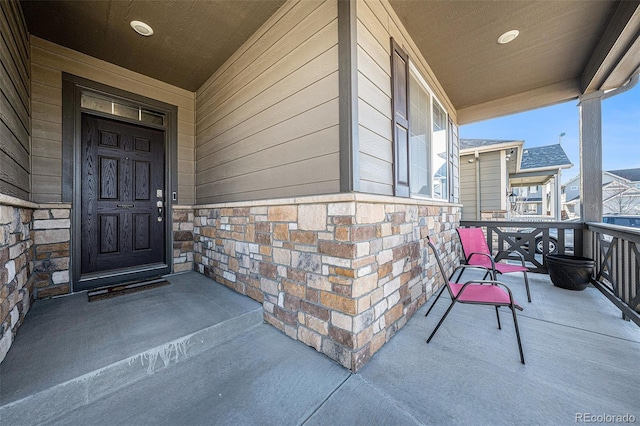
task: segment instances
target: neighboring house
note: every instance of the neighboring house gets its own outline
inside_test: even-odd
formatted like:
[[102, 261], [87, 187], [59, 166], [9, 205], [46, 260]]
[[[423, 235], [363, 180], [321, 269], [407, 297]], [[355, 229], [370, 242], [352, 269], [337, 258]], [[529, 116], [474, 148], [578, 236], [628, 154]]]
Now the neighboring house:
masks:
[[[388, 341], [436, 290], [434, 257], [427, 253], [426, 237], [431, 236], [438, 244], [449, 268], [459, 261], [455, 231], [460, 219], [458, 125], [549, 105], [625, 85], [640, 62], [627, 33], [637, 34], [634, 2], [541, 3], [501, 2], [440, 2], [304, 0], [154, 2], [92, 1], [0, 1], [1, 66], [0, 163], [0, 360], [5, 355], [32, 301], [116, 283], [187, 270], [197, 271], [263, 304], [265, 321], [355, 371]], [[500, 34], [526, 23], [526, 30], [510, 45], [497, 42]], [[611, 60], [608, 51], [623, 52], [620, 60]], [[131, 20], [148, 21], [152, 29]]]
[[[602, 172], [602, 183], [603, 215], [628, 214], [640, 215], [640, 168], [605, 171]], [[570, 217], [577, 217], [580, 213], [580, 176], [576, 176], [562, 186], [563, 196], [563, 209], [567, 211]]]
[[524, 141], [518, 140], [498, 140], [460, 139], [460, 174], [461, 178], [460, 197], [462, 205], [462, 220], [476, 220], [502, 214], [505, 218], [508, 213], [515, 215], [542, 215], [559, 217], [560, 195], [559, 185], [561, 170], [573, 167], [560, 144], [523, 149]]
[[547, 195], [551, 195], [546, 192], [547, 186], [543, 186], [537, 185], [538, 186], [516, 187], [511, 187], [511, 193], [509, 196], [509, 200], [511, 204], [511, 212], [520, 215], [542, 215], [546, 210], [543, 205], [543, 202], [547, 201]]

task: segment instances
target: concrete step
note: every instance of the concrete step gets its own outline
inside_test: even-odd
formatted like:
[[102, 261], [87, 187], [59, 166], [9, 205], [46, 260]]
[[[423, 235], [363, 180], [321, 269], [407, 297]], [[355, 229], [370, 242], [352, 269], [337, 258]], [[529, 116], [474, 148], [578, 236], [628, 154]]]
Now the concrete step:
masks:
[[[35, 329], [46, 324], [28, 324], [30, 319], [28, 314], [24, 326], [26, 330], [14, 344], [0, 368], [0, 379], [2, 386], [0, 404], [0, 418], [3, 424], [39, 424], [59, 417], [117, 391], [157, 372], [242, 335], [263, 323], [263, 313], [261, 305], [231, 291], [195, 273], [169, 280], [175, 285], [134, 294], [123, 296], [107, 301], [94, 302], [104, 304], [88, 312], [108, 317], [114, 309], [133, 309], [136, 303], [152, 304], [158, 315], [152, 323], [136, 327], [137, 315], [120, 319], [121, 325], [142, 340], [122, 347], [121, 337], [117, 332], [109, 339], [109, 328], [103, 331], [114, 347], [110, 349], [107, 341], [90, 360], [91, 350], [65, 363], [53, 363], [45, 358], [48, 350], [54, 359], [69, 356], [64, 347], [64, 337], [43, 342], [33, 342], [28, 339], [37, 337]], [[88, 340], [97, 331], [89, 326], [93, 323], [87, 320], [84, 328], [68, 327], [75, 341], [83, 341], [83, 332]], [[34, 314], [34, 323], [52, 316], [39, 311], [48, 309], [59, 310], [45, 303]], [[175, 302], [193, 304], [190, 316], [175, 309]], [[182, 316], [182, 320], [195, 325], [196, 329], [187, 325], [176, 328], [172, 316]], [[65, 323], [64, 315], [55, 315], [53, 319]], [[81, 344], [77, 343], [76, 355], [83, 352]], [[115, 356], [105, 356], [103, 352], [112, 350]], [[49, 363], [46, 369], [37, 367]], [[61, 301], [57, 304], [79, 302]], [[144, 339], [143, 334], [149, 335], [150, 339]], [[132, 306], [115, 306], [124, 303]], [[208, 308], [212, 310], [210, 315], [206, 314]], [[24, 374], [16, 374], [18, 368]], [[79, 362], [84, 366], [73, 365]]]
[[[106, 396], [91, 404], [79, 408], [46, 424], [50, 426], [77, 426], [148, 425], [158, 426], [191, 425], [303, 425], [351, 375], [349, 371], [302, 342], [293, 340], [269, 324], [262, 324], [220, 345], [198, 354], [187, 361], [175, 364]], [[370, 410], [368, 406], [353, 404], [354, 411]], [[339, 422], [323, 424], [348, 424]]]

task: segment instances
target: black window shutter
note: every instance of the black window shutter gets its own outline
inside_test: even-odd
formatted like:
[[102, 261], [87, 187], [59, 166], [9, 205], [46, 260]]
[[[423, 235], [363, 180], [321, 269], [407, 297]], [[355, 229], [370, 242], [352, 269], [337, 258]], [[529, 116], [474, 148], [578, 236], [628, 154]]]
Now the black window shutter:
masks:
[[393, 139], [394, 161], [394, 192], [396, 196], [409, 197], [409, 120], [409, 67], [408, 56], [396, 43], [392, 37], [391, 42], [391, 77], [392, 83]]

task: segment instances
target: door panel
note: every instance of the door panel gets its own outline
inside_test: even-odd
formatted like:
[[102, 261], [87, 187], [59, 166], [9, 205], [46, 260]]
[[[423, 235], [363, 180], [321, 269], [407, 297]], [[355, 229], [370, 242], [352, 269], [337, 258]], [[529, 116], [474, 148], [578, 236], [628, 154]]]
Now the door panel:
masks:
[[164, 131], [102, 118], [82, 113], [82, 189], [81, 212], [81, 273], [86, 274], [166, 262], [165, 255], [165, 232], [164, 217], [159, 211], [156, 202], [165, 200], [156, 196], [161, 189], [164, 194]]

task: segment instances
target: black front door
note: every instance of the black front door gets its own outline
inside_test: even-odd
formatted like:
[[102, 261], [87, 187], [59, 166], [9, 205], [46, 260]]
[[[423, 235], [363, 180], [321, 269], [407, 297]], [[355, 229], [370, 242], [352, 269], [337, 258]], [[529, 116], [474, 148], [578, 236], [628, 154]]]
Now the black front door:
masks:
[[164, 185], [165, 162], [164, 157], [164, 131], [82, 113], [81, 195], [81, 274], [109, 273], [126, 268], [133, 268], [165, 262]]

